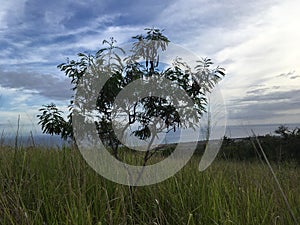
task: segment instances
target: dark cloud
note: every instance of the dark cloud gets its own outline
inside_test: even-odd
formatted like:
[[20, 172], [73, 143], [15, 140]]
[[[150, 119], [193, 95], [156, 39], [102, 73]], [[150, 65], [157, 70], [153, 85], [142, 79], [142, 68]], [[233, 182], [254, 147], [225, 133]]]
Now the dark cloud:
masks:
[[62, 78], [49, 74], [38, 74], [34, 72], [25, 71], [23, 72], [17, 71], [19, 72], [9, 72], [0, 70], [0, 86], [7, 88], [14, 88], [27, 90], [31, 91], [35, 91], [39, 94], [48, 98], [55, 100], [64, 100], [69, 99], [72, 95], [70, 80], [66, 78]]
[[243, 107], [239, 107], [239, 109], [237, 110], [228, 110], [228, 119], [233, 120], [252, 121], [266, 120], [277, 116], [277, 113], [271, 112], [265, 109], [263, 110], [258, 110], [255, 106], [257, 105], [249, 105], [251, 106]]
[[257, 88], [259, 89], [255, 89], [253, 90], [247, 91], [247, 94], [260, 94], [265, 92], [269, 90], [269, 88]]
[[254, 94], [248, 95], [241, 99], [236, 100], [239, 102], [261, 102], [280, 101], [295, 101], [295, 100], [299, 101], [300, 99], [300, 90], [291, 90], [289, 91], [275, 91], [263, 94], [261, 93]]
[[288, 77], [296, 73], [294, 72], [296, 71], [291, 71], [287, 73], [282, 73], [279, 75], [277, 76], [280, 77]]
[[297, 75], [295, 70], [289, 72], [287, 73], [283, 73], [277, 76], [278, 77], [285, 77], [291, 79], [296, 79], [300, 77], [300, 75]]
[[300, 78], [300, 75], [295, 75], [297, 76], [291, 76], [290, 79], [295, 79]]
[[267, 93], [258, 93], [254, 95], [252, 91], [251, 94], [239, 99], [237, 99], [228, 106], [228, 115], [229, 119], [240, 120], [274, 120], [279, 117], [287, 117], [291, 115], [295, 115], [295, 112], [299, 112], [300, 117], [300, 90], [291, 90], [289, 91], [275, 91]]
[[280, 88], [280, 86], [274, 86], [271, 88], [275, 89], [275, 90]]

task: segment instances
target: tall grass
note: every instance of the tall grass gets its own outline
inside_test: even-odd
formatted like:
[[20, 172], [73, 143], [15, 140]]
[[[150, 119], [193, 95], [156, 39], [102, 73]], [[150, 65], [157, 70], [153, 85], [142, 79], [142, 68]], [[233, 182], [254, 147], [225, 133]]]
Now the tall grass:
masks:
[[[2, 147], [0, 151], [0, 224], [6, 225], [11, 224], [21, 225], [34, 224], [68, 224], [72, 225], [79, 224], [85, 225], [124, 224], [171, 224], [205, 225], [212, 224], [264, 224], [268, 225], [273, 224], [295, 224], [278, 189], [271, 173], [265, 165], [260, 162], [239, 162], [219, 160], [215, 162], [204, 172], [198, 172], [198, 165], [200, 158], [196, 156], [178, 173], [173, 177], [159, 184], [131, 189], [129, 187], [113, 183], [101, 177], [88, 166], [78, 151], [69, 148], [55, 149], [44, 149], [40, 147], [24, 148], [20, 147], [15, 154], [14, 148]], [[295, 164], [286, 164], [273, 165], [273, 169], [282, 185], [294, 215], [299, 222], [300, 218], [300, 168]]]

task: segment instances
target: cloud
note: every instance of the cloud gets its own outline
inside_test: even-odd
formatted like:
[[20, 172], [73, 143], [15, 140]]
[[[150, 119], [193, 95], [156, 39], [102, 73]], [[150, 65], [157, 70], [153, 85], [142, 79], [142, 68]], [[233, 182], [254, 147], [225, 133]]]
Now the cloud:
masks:
[[291, 71], [287, 73], [282, 73], [276, 77], [282, 78], [282, 77], [291, 79], [292, 80], [296, 79], [300, 77], [300, 75], [297, 75], [295, 70]]
[[240, 1], [236, 0], [222, 1], [192, 0], [188, 1], [182, 0], [176, 0], [162, 11], [154, 20], [156, 24], [166, 29], [167, 32], [174, 41], [181, 44], [190, 49], [200, 56], [210, 56], [223, 49], [226, 47], [237, 44], [248, 38], [248, 33], [244, 32], [249, 24], [253, 23], [253, 17], [260, 17], [270, 5], [274, 4], [278, 1], [261, 1]]
[[291, 71], [287, 73], [282, 73], [276, 77], [281, 77], [279, 78], [284, 77], [291, 79], [291, 80], [296, 79], [300, 77], [300, 75], [296, 75], [296, 71], [295, 70]]
[[[300, 90], [291, 90], [289, 91], [281, 91], [266, 93], [262, 94], [262, 92], [259, 92], [254, 94], [248, 95], [242, 98], [241, 101], [245, 102], [249, 102], [249, 101], [253, 102], [253, 101], [257, 102], [264, 101], [277, 101], [279, 102], [283, 100], [294, 101], [296, 98], [298, 102], [300, 99]], [[265, 90], [264, 91], [265, 93]]]
[[[246, 36], [241, 43], [226, 47], [216, 54], [218, 61], [225, 61], [230, 59], [234, 62], [227, 65], [229, 71], [235, 74], [236, 78], [238, 78], [240, 73], [245, 75], [241, 79], [248, 75], [247, 81], [257, 79], [257, 75], [262, 76], [272, 76], [280, 71], [284, 71], [294, 69], [299, 70], [297, 59], [300, 55], [300, 50], [295, 46], [298, 46], [298, 41], [300, 37], [300, 33], [297, 28], [300, 17], [298, 10], [300, 6], [300, 2], [290, 1], [285, 1], [273, 6], [265, 9], [264, 15], [258, 16], [253, 16], [252, 21], [254, 23], [244, 22], [244, 29], [231, 30], [231, 35], [233, 39], [237, 31], [242, 33]], [[226, 32], [225, 36], [230, 35]]]
[[289, 78], [293, 80], [299, 78], [300, 78], [300, 75], [295, 75], [297, 76], [292, 76]]
[[264, 93], [270, 89], [268, 88], [259, 88], [245, 92], [248, 94], [259, 94]]
[[238, 99], [235, 99], [228, 108], [228, 115], [230, 120], [238, 121], [240, 122], [247, 121], [253, 124], [258, 123], [272, 123], [276, 122], [280, 123], [285, 122], [296, 122], [291, 120], [291, 118], [295, 120], [295, 116], [300, 114], [300, 89], [284, 91], [273, 91], [266, 93], [261, 92], [253, 93]]
[[49, 74], [39, 74], [33, 71], [23, 71], [13, 72], [0, 70], [0, 86], [7, 88], [26, 90], [32, 93], [38, 94], [50, 99], [57, 100], [64, 100], [69, 99], [72, 95], [70, 80], [66, 78], [62, 78]]

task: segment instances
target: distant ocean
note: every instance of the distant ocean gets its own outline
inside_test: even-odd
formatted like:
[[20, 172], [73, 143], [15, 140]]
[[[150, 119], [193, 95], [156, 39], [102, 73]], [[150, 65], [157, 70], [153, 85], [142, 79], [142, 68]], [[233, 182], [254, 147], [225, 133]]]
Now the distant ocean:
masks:
[[[283, 125], [287, 127], [291, 130], [295, 129], [296, 127], [300, 128], [300, 123], [298, 124], [273, 124], [251, 125], [228, 125], [226, 128], [224, 136], [223, 133], [219, 132], [217, 127], [214, 129], [218, 130], [215, 132], [215, 136], [210, 138], [211, 139], [218, 139], [221, 137], [225, 136], [231, 138], [243, 138], [247, 137], [252, 136], [252, 131], [254, 132], [256, 136], [267, 135], [267, 134], [272, 135], [276, 135], [275, 130], [277, 130], [279, 126]], [[167, 134], [165, 137], [165, 143], [174, 143], [178, 142], [180, 135], [180, 131], [176, 131], [175, 133], [171, 134]], [[183, 139], [187, 141], [192, 141], [196, 139], [196, 137], [195, 132], [191, 131], [191, 132], [186, 135], [186, 133]], [[200, 136], [197, 140], [205, 140], [205, 132], [201, 131], [200, 132]], [[223, 129], [219, 129], [220, 131]]]
[[[17, 143], [18, 146], [28, 147], [29, 146], [36, 146], [51, 147], [55, 147], [59, 148], [63, 146], [64, 145], [68, 145], [67, 141], [61, 139], [61, 137], [57, 135], [53, 135], [39, 134], [31, 136], [30, 134], [26, 135], [22, 134], [18, 136]], [[16, 141], [16, 137], [12, 136], [6, 136], [1, 139], [0, 140], [0, 146], [3, 145], [15, 146]]]
[[[243, 138], [247, 137], [252, 136], [252, 130], [256, 136], [260, 136], [269, 134], [270, 135], [276, 135], [275, 130], [277, 130], [279, 126], [283, 125], [287, 127], [291, 130], [295, 129], [296, 127], [300, 128], [300, 123], [298, 124], [274, 124], [252, 125], [231, 125], [227, 126], [225, 130], [217, 127], [215, 128], [216, 132], [211, 135], [210, 139], [219, 139], [224, 136], [231, 138]], [[183, 142], [188, 142], [197, 140], [206, 140], [206, 132], [200, 128], [200, 130], [196, 131], [190, 130], [187, 132], [181, 134], [181, 130], [177, 130], [176, 132], [171, 132], [163, 136], [159, 142], [162, 144], [177, 143], [181, 140]], [[224, 130], [225, 134], [221, 131]]]
[[227, 126], [225, 135], [228, 137], [235, 138], [239, 138], [252, 136], [252, 134], [251, 130], [255, 131], [254, 132], [257, 136], [261, 135], [265, 135], [269, 134], [271, 135], [275, 135], [275, 130], [277, 130], [279, 126], [283, 125], [287, 127], [291, 130], [295, 129], [296, 128], [300, 128], [300, 123], [298, 123], [293, 124], [273, 124], [253, 125], [248, 125], [240, 126], [242, 125]]
[[[252, 136], [252, 129], [257, 136], [262, 135], [275, 135], [275, 131], [280, 125], [284, 125], [291, 129], [298, 127], [300, 128], [300, 123], [298, 124], [275, 124], [253, 125], [247, 125], [243, 126], [239, 125], [231, 125], [227, 126], [225, 132], [225, 136], [232, 138], [240, 138]], [[24, 132], [18, 136], [18, 146], [37, 146], [56, 147], [60, 147], [64, 145], [68, 145], [68, 142], [63, 140], [57, 135], [36, 134], [30, 135], [30, 132]], [[187, 132], [183, 132], [180, 130], [176, 130], [176, 132], [170, 132], [166, 134], [159, 136], [160, 137], [157, 143], [167, 144], [170, 143], [176, 143], [180, 140], [186, 142], [198, 140], [203, 140], [206, 132], [199, 130], [198, 132], [194, 132], [191, 130]], [[0, 137], [0, 145], [8, 145], [15, 146], [15, 135], [5, 135], [5, 132], [3, 136], [4, 137]], [[222, 133], [218, 133], [216, 138], [223, 136]], [[218, 130], [218, 128], [215, 129]]]

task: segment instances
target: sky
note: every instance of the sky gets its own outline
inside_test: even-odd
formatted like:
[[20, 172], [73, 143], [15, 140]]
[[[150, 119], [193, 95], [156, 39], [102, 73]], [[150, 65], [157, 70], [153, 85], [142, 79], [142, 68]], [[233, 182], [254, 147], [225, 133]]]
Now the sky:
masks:
[[100, 0], [63, 0], [44, 1], [40, 0], [1, 0], [0, 17], [0, 129], [14, 130], [20, 114], [22, 127], [27, 126], [36, 133], [40, 131], [36, 116], [41, 105], [53, 102], [66, 111], [72, 94], [70, 80], [57, 68], [58, 64], [65, 62], [67, 58], [75, 59], [78, 52], [94, 53], [100, 48], [103, 40], [113, 36], [119, 43], [127, 43], [132, 36], [143, 33], [143, 28], [152, 27], [164, 29], [164, 33], [173, 43], [183, 47], [200, 57], [210, 57], [214, 63], [226, 69], [226, 76], [219, 84], [227, 109], [227, 123], [231, 125], [300, 123], [300, 13], [300, 1], [290, 0], [281, 1], [277, 0], [171, 0], [138, 1]]

